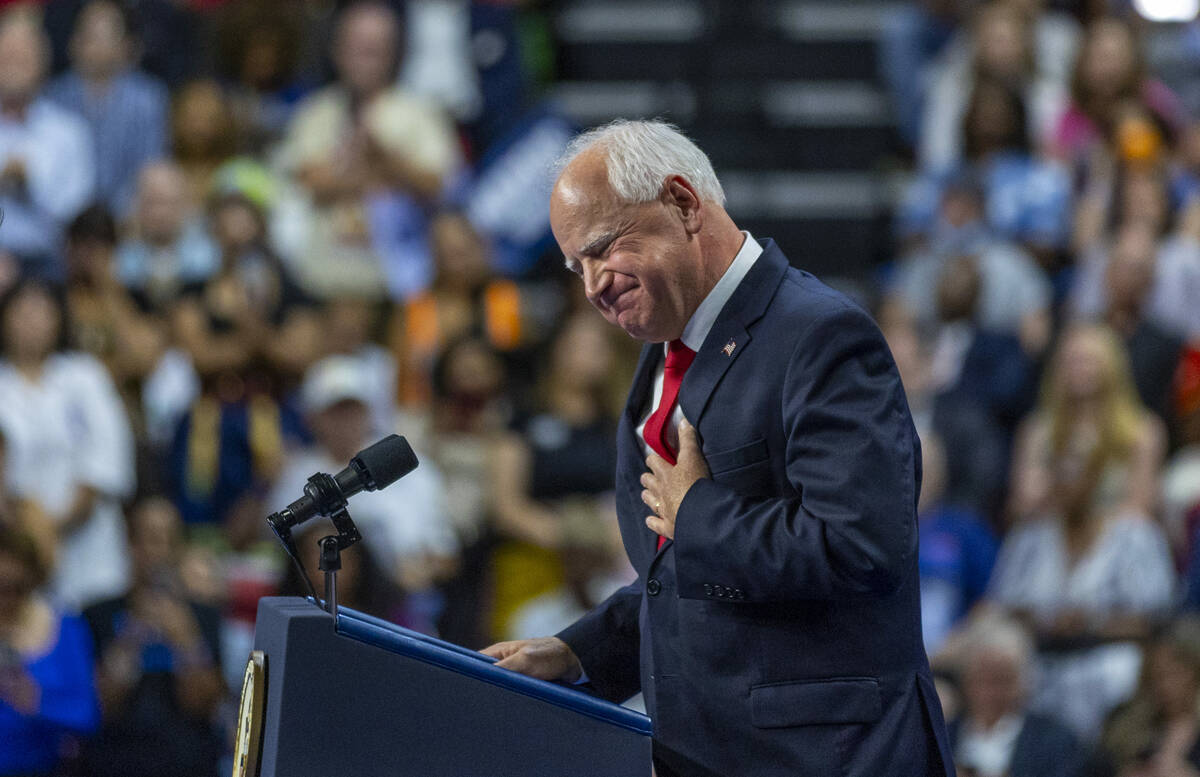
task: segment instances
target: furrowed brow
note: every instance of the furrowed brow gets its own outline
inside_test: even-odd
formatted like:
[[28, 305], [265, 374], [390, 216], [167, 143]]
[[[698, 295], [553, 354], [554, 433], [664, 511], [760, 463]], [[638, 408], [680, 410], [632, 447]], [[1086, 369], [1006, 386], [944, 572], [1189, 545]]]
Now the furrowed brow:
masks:
[[579, 252], [581, 256], [595, 256], [601, 253], [615, 240], [619, 233], [615, 230], [613, 230], [594, 237], [590, 240], [581, 248]]

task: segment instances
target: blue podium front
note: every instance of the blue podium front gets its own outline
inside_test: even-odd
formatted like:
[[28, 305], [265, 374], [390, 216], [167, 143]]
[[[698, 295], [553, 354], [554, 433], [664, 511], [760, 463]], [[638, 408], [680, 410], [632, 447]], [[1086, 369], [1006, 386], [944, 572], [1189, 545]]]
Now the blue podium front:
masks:
[[635, 777], [651, 775], [651, 721], [646, 716], [574, 689], [498, 669], [489, 657], [342, 607], [336, 619], [305, 598], [267, 597], [259, 602], [254, 645], [265, 657], [260, 773], [264, 777], [334, 777], [338, 775], [440, 777]]

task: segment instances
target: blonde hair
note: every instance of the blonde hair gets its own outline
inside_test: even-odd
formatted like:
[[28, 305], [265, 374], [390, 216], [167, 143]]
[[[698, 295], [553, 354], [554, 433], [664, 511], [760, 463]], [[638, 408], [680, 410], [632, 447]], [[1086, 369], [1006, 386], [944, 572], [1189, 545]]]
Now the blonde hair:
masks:
[[1101, 417], [1098, 425], [1099, 437], [1090, 461], [1096, 468], [1114, 460], [1124, 460], [1130, 455], [1138, 439], [1146, 411], [1136, 391], [1124, 348], [1111, 328], [1098, 324], [1074, 324], [1067, 329], [1052, 360], [1041, 390], [1040, 410], [1049, 423], [1051, 452], [1057, 456], [1066, 452], [1077, 418], [1077, 404], [1066, 390], [1064, 356], [1067, 344], [1074, 338], [1087, 338], [1097, 345], [1102, 360]]

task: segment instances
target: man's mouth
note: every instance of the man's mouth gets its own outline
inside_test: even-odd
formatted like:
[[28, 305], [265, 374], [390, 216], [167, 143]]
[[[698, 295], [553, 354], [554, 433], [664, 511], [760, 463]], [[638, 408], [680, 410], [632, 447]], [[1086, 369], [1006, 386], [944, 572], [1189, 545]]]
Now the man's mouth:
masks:
[[640, 286], [635, 282], [627, 284], [612, 284], [600, 297], [600, 302], [603, 309], [617, 313], [616, 309], [622, 297]]

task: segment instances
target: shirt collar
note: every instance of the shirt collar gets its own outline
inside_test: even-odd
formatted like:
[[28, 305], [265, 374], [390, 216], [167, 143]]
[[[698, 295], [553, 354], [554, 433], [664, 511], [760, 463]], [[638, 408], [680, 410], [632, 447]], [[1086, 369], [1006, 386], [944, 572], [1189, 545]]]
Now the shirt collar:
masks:
[[683, 331], [681, 339], [688, 348], [694, 351], [699, 350], [722, 310], [736, 289], [764, 250], [748, 231], [742, 231], [744, 238], [743, 244], [728, 268], [696, 310]]

